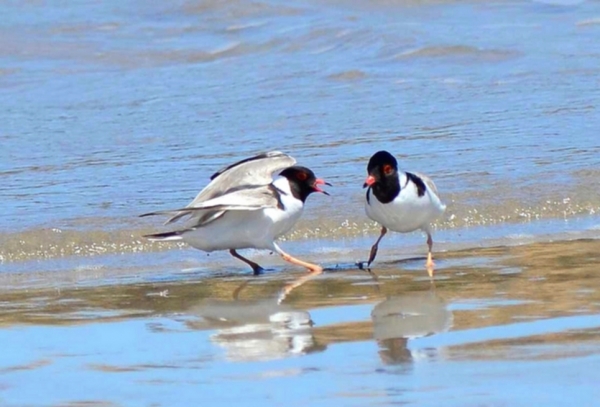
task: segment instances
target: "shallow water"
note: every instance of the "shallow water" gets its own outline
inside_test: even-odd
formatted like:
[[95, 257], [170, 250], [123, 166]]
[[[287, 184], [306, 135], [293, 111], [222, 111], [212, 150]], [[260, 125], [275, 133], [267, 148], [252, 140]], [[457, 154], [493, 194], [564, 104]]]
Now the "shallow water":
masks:
[[422, 266], [423, 259], [383, 262], [370, 273], [353, 270], [330, 271], [295, 288], [278, 304], [283, 288], [306, 276], [299, 272], [268, 274], [259, 278], [231, 274], [217, 278], [189, 275], [185, 278], [114, 284], [4, 291], [0, 305], [2, 355], [0, 359], [0, 401], [7, 406], [44, 405], [186, 405], [204, 403], [223, 406], [235, 401], [244, 405], [378, 405], [403, 404], [468, 406], [491, 405], [595, 405], [597, 398], [597, 367], [600, 360], [600, 306], [598, 265], [599, 242], [593, 239], [569, 242], [541, 243], [522, 246], [464, 250], [447, 253], [440, 262], [435, 283], [428, 280]]

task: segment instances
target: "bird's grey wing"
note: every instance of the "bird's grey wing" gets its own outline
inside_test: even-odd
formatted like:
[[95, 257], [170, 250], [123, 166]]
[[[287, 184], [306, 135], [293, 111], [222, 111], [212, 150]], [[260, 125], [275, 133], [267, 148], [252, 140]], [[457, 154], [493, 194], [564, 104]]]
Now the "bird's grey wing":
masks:
[[203, 226], [208, 224], [218, 219], [225, 214], [226, 210], [218, 210], [202, 208], [180, 208], [182, 209], [156, 211], [140, 215], [140, 217], [154, 216], [157, 215], [171, 215], [176, 214], [175, 218], [179, 219], [184, 216], [193, 215], [192, 218], [193, 222], [188, 222], [194, 224], [194, 226]]
[[188, 210], [206, 209], [219, 210], [254, 210], [272, 207], [277, 207], [281, 205], [281, 201], [280, 196], [281, 192], [272, 185], [241, 187], [208, 200], [199, 203], [195, 206], [186, 208]]
[[[200, 203], [207, 201], [225, 194], [234, 189], [244, 186], [257, 186], [270, 184], [273, 180], [272, 174], [294, 165], [296, 161], [293, 157], [278, 151], [273, 151], [264, 153], [242, 160], [223, 168], [215, 173], [210, 177], [211, 181], [194, 199], [186, 208], [198, 207]], [[171, 223], [187, 215], [188, 213], [181, 211], [165, 222], [165, 224]]]
[[247, 187], [237, 189], [209, 200], [197, 203], [195, 206], [171, 210], [159, 211], [144, 214], [139, 216], [165, 215], [174, 214], [178, 217], [190, 215], [190, 219], [188, 223], [192, 224], [196, 227], [205, 225], [210, 222], [217, 219], [227, 211], [251, 210], [258, 210], [263, 208], [276, 207], [282, 207], [281, 198], [281, 192], [271, 185]]
[[211, 181], [227, 176], [229, 179], [232, 176], [239, 178], [248, 177], [247, 182], [241, 182], [237, 185], [262, 185], [272, 183], [272, 175], [275, 171], [282, 170], [295, 164], [296, 160], [292, 157], [279, 151], [269, 151], [271, 152], [262, 153], [252, 157], [244, 159], [221, 169], [215, 173], [210, 177]]
[[435, 184], [432, 179], [425, 175], [421, 173], [415, 173], [418, 177], [422, 179], [422, 180], [426, 185], [428, 189], [429, 189], [437, 195], [438, 195], [438, 192]]

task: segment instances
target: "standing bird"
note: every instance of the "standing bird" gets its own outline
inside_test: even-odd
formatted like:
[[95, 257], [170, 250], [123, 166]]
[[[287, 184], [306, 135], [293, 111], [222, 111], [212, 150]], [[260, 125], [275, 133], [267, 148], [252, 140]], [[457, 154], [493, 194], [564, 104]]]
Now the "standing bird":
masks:
[[365, 210], [368, 217], [382, 225], [381, 234], [371, 249], [367, 267], [372, 263], [376, 256], [379, 243], [388, 230], [404, 233], [410, 232], [420, 229], [427, 234], [428, 253], [426, 265], [429, 275], [433, 277], [432, 240], [430, 224], [435, 220], [445, 211], [446, 207], [438, 197], [436, 187], [432, 180], [421, 174], [398, 171], [397, 161], [388, 151], [379, 151], [372, 156], [367, 167], [368, 176], [362, 188], [368, 187], [366, 194]]
[[[305, 267], [312, 273], [322, 273], [322, 267], [295, 258], [285, 252], [275, 243], [276, 239], [289, 231], [301, 216], [306, 198], [313, 192], [329, 193], [320, 189], [318, 185], [331, 185], [318, 177], [310, 169], [300, 166], [295, 166], [296, 160], [288, 155], [277, 151], [272, 151], [242, 160], [220, 170], [211, 176], [211, 181], [186, 208], [148, 213], [140, 216], [161, 215], [173, 215], [164, 224], [169, 224], [187, 216], [189, 218], [183, 227], [172, 231], [143, 236], [152, 241], [183, 241], [195, 248], [208, 252], [219, 250], [229, 250], [231, 255], [252, 267], [254, 274], [259, 274], [263, 269], [260, 265], [238, 254], [237, 250], [246, 248], [265, 249], [276, 251], [288, 262]], [[273, 181], [272, 174], [279, 171], [280, 177]]]

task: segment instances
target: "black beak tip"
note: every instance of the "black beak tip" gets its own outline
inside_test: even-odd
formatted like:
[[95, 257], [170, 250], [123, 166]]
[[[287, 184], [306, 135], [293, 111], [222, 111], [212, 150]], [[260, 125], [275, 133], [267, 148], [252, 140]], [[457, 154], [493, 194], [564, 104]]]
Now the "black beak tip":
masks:
[[330, 184], [332, 183], [326, 182], [323, 184], [331, 187], [334, 185]]
[[363, 184], [363, 189], [367, 187], [369, 185], [366, 183]]

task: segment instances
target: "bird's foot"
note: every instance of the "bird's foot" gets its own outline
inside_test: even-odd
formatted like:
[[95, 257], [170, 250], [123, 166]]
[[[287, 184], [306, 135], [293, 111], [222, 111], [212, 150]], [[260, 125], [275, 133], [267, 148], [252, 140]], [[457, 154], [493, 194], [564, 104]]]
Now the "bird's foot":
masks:
[[323, 272], [323, 268], [321, 266], [315, 265], [311, 265], [307, 267], [308, 272], [314, 274], [319, 274]]
[[257, 265], [257, 267], [253, 267], [253, 275], [256, 276], [257, 276], [264, 273], [265, 271], [266, 270], [262, 267]]
[[370, 264], [370, 262], [360, 261], [359, 261], [354, 264], [361, 270], [364, 270], [370, 273], [371, 273]]

